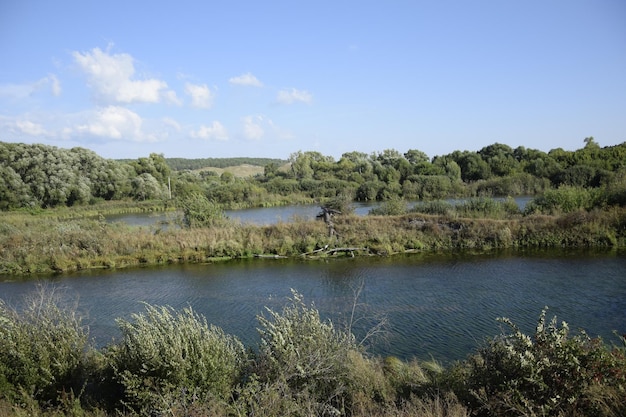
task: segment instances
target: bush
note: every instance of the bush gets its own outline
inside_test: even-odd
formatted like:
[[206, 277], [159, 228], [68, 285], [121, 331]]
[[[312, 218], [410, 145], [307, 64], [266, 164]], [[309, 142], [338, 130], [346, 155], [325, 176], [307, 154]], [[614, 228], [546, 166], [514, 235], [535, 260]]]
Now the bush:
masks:
[[382, 202], [379, 207], [371, 209], [369, 212], [370, 215], [401, 215], [407, 212], [407, 202], [399, 198], [395, 198]]
[[219, 205], [209, 200], [201, 194], [197, 193], [193, 193], [179, 201], [179, 206], [183, 212], [183, 224], [187, 227], [191, 228], [208, 227], [224, 224], [226, 220], [223, 210], [219, 206]]
[[540, 317], [533, 337], [523, 334], [509, 319], [500, 319], [514, 331], [492, 340], [468, 361], [467, 387], [464, 396], [471, 394], [476, 401], [473, 407], [483, 409], [488, 416], [549, 415], [617, 416], [626, 413], [626, 358], [624, 348], [607, 349], [600, 339], [591, 339], [584, 332], [572, 338], [568, 337], [569, 330], [565, 321], [558, 327], [555, 316], [548, 324], [545, 319], [546, 309]]
[[61, 297], [52, 291], [41, 288], [26, 300], [24, 309], [20, 312], [8, 307], [0, 300], [0, 398], [24, 401], [33, 399], [42, 404], [56, 404], [59, 393], [73, 391], [78, 393], [82, 388], [88, 348], [88, 330], [82, 323], [82, 319], [73, 308], [65, 307]]
[[146, 314], [133, 314], [134, 322], [118, 319], [117, 323], [123, 335], [121, 343], [112, 347], [108, 353], [115, 377], [123, 389], [125, 398], [124, 403], [140, 414], [147, 415], [157, 412], [163, 412], [179, 402], [189, 403], [198, 398], [202, 400], [211, 399], [223, 400], [229, 397], [244, 365], [245, 354], [244, 347], [238, 339], [225, 333], [219, 328], [207, 324], [206, 319], [198, 315], [189, 307], [177, 312], [170, 307], [157, 307], [146, 304]]
[[295, 396], [307, 396], [315, 405], [318, 415], [332, 415], [343, 410], [349, 372], [349, 354], [356, 349], [354, 338], [351, 334], [337, 330], [330, 321], [321, 320], [318, 309], [305, 305], [300, 294], [292, 290], [292, 297], [289, 304], [279, 313], [267, 308], [268, 317], [262, 316], [257, 317], [261, 326], [259, 330], [261, 338], [257, 374], [267, 383], [281, 386]]
[[595, 193], [588, 189], [569, 186], [562, 186], [557, 189], [546, 191], [543, 195], [536, 198], [529, 203], [525, 210], [526, 214], [537, 213], [553, 214], [568, 213], [583, 209], [588, 210], [594, 205], [595, 197]]

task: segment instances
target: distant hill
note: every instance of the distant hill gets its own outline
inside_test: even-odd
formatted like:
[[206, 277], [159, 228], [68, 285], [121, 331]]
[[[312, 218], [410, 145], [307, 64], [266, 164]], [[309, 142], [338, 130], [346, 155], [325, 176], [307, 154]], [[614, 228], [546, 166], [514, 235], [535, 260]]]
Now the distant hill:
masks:
[[234, 157], [236, 158], [205, 158], [197, 159], [175, 158], [165, 158], [166, 162], [172, 170], [194, 170], [210, 168], [220, 168], [235, 167], [245, 165], [263, 167], [271, 163], [281, 166], [288, 162], [288, 161], [280, 159], [264, 158]]

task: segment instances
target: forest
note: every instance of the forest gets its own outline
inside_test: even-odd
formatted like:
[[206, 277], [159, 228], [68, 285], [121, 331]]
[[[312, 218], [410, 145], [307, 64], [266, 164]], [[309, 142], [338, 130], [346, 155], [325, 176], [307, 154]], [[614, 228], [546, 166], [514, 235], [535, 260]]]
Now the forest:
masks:
[[[626, 143], [602, 148], [592, 137], [584, 138], [584, 146], [574, 151], [555, 149], [546, 152], [521, 146], [514, 149], [507, 145], [495, 143], [476, 151], [458, 151], [430, 158], [422, 151], [411, 149], [403, 153], [390, 149], [370, 154], [355, 151], [343, 154], [339, 160], [314, 151], [297, 152], [290, 155], [287, 162], [277, 159], [235, 158], [222, 160], [209, 158], [186, 160], [153, 153], [135, 160], [112, 160], [103, 158], [88, 149], [80, 148], [64, 149], [50, 146], [0, 142], [0, 210], [31, 209], [87, 205], [110, 201], [137, 201], [179, 199], [198, 193], [224, 208], [239, 208], [322, 201], [339, 197], [354, 201], [421, 200], [428, 201], [455, 197], [536, 196], [561, 187], [570, 187], [589, 190], [623, 185], [626, 174]], [[263, 165], [263, 173], [252, 177], [237, 177], [227, 169], [220, 175], [210, 169], [240, 163]], [[624, 194], [612, 192], [613, 204], [624, 204]]]

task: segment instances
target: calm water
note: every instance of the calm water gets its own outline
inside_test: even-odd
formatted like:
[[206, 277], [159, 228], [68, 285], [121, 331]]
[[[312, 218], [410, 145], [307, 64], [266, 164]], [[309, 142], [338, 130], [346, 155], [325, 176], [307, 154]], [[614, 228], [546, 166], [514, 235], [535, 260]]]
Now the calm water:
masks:
[[[541, 254], [474, 256], [464, 255], [416, 255], [387, 258], [361, 258], [307, 262], [261, 259], [202, 265], [184, 265], [157, 268], [85, 273], [45, 280], [45, 284], [61, 289], [68, 298], [78, 301], [79, 309], [87, 314], [92, 336], [100, 347], [119, 335], [114, 322], [115, 317], [130, 318], [131, 313], [143, 311], [142, 302], [179, 308], [190, 306], [207, 317], [208, 321], [239, 337], [250, 347], [257, 343], [256, 316], [264, 312], [264, 306], [280, 310], [293, 287], [302, 293], [306, 302], [313, 302], [323, 315], [338, 323], [345, 321], [353, 303], [355, 290], [362, 286], [358, 315], [367, 319], [361, 322], [366, 328], [373, 323], [375, 315], [385, 315], [389, 322], [386, 340], [377, 340], [371, 348], [374, 353], [427, 359], [431, 356], [445, 362], [462, 358], [477, 347], [484, 338], [497, 335], [500, 327], [495, 318], [508, 316], [526, 332], [532, 332], [542, 308], [549, 305], [548, 316], [567, 321], [572, 329], [584, 328], [590, 335], [601, 335], [605, 340], [618, 342], [612, 332], [626, 333], [626, 253], [599, 254], [550, 252]], [[38, 282], [0, 282], [0, 298], [17, 307], [24, 294], [34, 291]], [[365, 331], [362, 327], [354, 329], [358, 337]]]
[[[229, 210], [225, 211], [226, 216], [242, 223], [247, 223], [261, 225], [268, 225], [280, 222], [289, 222], [295, 218], [310, 219], [314, 219], [320, 211], [319, 205], [293, 205], [291, 206], [286, 206], [263, 208], [256, 208], [237, 210]], [[123, 222], [135, 226], [143, 226], [147, 227], [152, 226], [161, 222], [174, 221], [178, 215], [175, 213], [136, 213], [132, 214], [110, 215], [106, 217], [108, 222]], [[375, 208], [380, 206], [381, 202], [355, 202], [353, 205], [355, 214], [361, 216], [367, 215], [371, 209]], [[532, 197], [516, 197], [515, 200], [521, 211], [532, 198]], [[457, 204], [466, 201], [466, 199], [451, 199], [447, 201], [453, 204]], [[417, 203], [408, 203], [409, 208]], [[495, 198], [495, 200], [502, 201], [504, 198]]]

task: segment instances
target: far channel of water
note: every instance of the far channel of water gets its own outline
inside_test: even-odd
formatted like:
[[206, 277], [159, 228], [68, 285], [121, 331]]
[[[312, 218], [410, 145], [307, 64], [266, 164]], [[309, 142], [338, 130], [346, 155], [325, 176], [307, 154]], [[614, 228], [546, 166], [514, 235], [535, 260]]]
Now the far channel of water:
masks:
[[143, 302], [158, 305], [168, 305], [178, 309], [189, 306], [228, 333], [238, 336], [248, 346], [255, 347], [258, 341], [256, 316], [265, 312], [265, 306], [278, 311], [284, 306], [292, 288], [303, 294], [306, 302], [313, 302], [323, 316], [339, 325], [347, 321], [357, 287], [363, 286], [356, 317], [365, 317], [354, 330], [358, 338], [383, 315], [389, 322], [386, 338], [374, 340], [370, 350], [375, 354], [426, 359], [432, 357], [445, 363], [463, 358], [478, 347], [486, 338], [498, 335], [502, 327], [495, 318], [508, 316], [527, 333], [532, 333], [541, 310], [548, 305], [548, 316], [569, 322], [573, 334], [581, 327], [593, 336], [600, 335], [608, 342], [619, 342], [612, 332], [626, 333], [626, 253], [557, 252], [476, 255], [460, 254], [438, 255], [418, 254], [405, 256], [304, 261], [264, 259], [240, 260], [223, 263], [80, 273], [37, 281], [0, 281], [0, 298], [18, 309], [20, 301], [40, 284], [55, 288], [71, 300], [77, 300], [79, 310], [86, 314], [91, 334], [98, 346], [103, 346], [120, 336], [114, 320], [119, 317], [129, 319], [132, 313], [143, 312]]
[[[291, 205], [287, 206], [282, 206], [263, 208], [255, 208], [236, 210], [229, 210], [225, 211], [225, 215], [230, 219], [244, 223], [260, 225], [269, 225], [281, 222], [287, 222], [291, 221], [295, 218], [308, 219], [314, 219], [320, 211], [320, 205]], [[142, 226], [146, 227], [153, 226], [160, 223], [174, 220], [180, 216], [175, 213], [135, 213], [131, 214], [110, 215], [106, 216], [107, 222], [122, 222], [134, 226]], [[355, 202], [353, 205], [355, 214], [361, 216], [367, 215], [371, 209], [375, 208], [380, 206], [381, 202]], [[533, 197], [515, 197], [515, 201], [521, 211]], [[445, 200], [453, 204], [463, 203], [464, 199]], [[412, 207], [418, 203], [413, 202], [409, 202], [407, 207]], [[504, 200], [501, 198], [496, 198], [496, 200]]]

